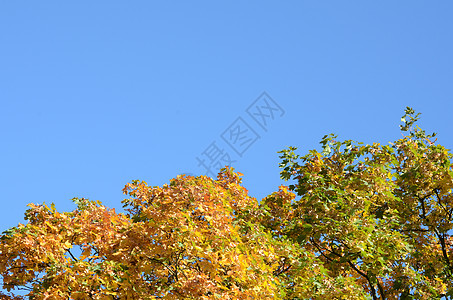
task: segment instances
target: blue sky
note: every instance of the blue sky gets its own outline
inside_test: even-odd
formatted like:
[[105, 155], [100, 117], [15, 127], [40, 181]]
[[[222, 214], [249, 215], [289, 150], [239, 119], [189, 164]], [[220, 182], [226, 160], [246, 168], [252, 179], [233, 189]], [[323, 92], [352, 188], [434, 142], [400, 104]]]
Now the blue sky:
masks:
[[[23, 4], [17, 1], [2, 1], [0, 5], [0, 188], [1, 192], [0, 232], [23, 221], [27, 203], [54, 202], [60, 211], [74, 210], [71, 198], [82, 197], [98, 200], [121, 211], [122, 189], [126, 183], [134, 179], [146, 180], [150, 185], [162, 185], [180, 173], [206, 174], [196, 158], [204, 159], [213, 145], [236, 162], [232, 165], [244, 175], [244, 186], [258, 199], [278, 189], [280, 183], [277, 152], [288, 146], [297, 146], [301, 154], [318, 146], [323, 135], [334, 132], [342, 139], [387, 143], [402, 136], [398, 129], [405, 106], [411, 106], [422, 113], [421, 126], [429, 132], [437, 131], [439, 143], [452, 149], [453, 77], [453, 2], [449, 1], [387, 1], [249, 1], [245, 2], [177, 1], [36, 1]], [[253, 135], [231, 141], [233, 131], [241, 127]], [[264, 120], [255, 114], [257, 105], [267, 116], [264, 128], [258, 123]]]

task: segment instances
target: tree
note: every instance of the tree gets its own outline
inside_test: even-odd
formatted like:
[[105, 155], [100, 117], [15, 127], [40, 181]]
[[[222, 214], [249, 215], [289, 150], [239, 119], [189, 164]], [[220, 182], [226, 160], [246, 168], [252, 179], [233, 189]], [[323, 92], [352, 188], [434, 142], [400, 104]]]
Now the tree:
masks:
[[[203, 176], [196, 177], [180, 175], [161, 187], [152, 187], [142, 181], [134, 181], [126, 185], [123, 191], [130, 197], [123, 202], [126, 213], [118, 213], [96, 201], [74, 198], [77, 208], [70, 212], [58, 212], [54, 206], [30, 204], [25, 214], [28, 224], [21, 224], [6, 231], [0, 236], [0, 272], [4, 287], [10, 294], [0, 294], [1, 299], [164, 299], [419, 299], [451, 296], [453, 283], [452, 241], [453, 187], [452, 155], [448, 150], [432, 141], [433, 137], [414, 125], [419, 116], [407, 107], [401, 130], [408, 134], [391, 145], [364, 145], [350, 141], [338, 142], [333, 134], [322, 139], [323, 152], [313, 150], [304, 156], [295, 155], [294, 147], [281, 151], [282, 179], [294, 181], [289, 187], [284, 186], [258, 203], [241, 184], [241, 174], [228, 167], [221, 170], [216, 180]], [[15, 288], [25, 289], [27, 296], [14, 295]]]
[[[30, 208], [25, 214], [28, 224], [20, 224], [2, 234], [0, 245], [0, 273], [3, 278], [3, 288], [10, 291], [17, 287], [27, 290], [29, 299], [283, 299], [288, 281], [286, 277], [290, 267], [298, 269], [291, 272], [306, 287], [313, 281], [312, 274], [318, 272], [322, 282], [322, 270], [316, 266], [312, 271], [314, 257], [289, 242], [276, 240], [257, 223], [251, 223], [252, 216], [259, 216], [257, 201], [247, 195], [247, 190], [240, 185], [240, 174], [227, 167], [219, 173], [217, 181], [207, 177], [179, 176], [163, 187], [150, 187], [145, 182], [135, 181], [126, 185], [123, 191], [131, 197], [123, 202], [128, 214], [119, 214], [98, 202], [74, 198], [77, 209], [71, 212], [59, 213], [54, 206], [29, 204]], [[299, 293], [310, 293], [309, 287]], [[7, 300], [14, 296], [2, 295]]]
[[408, 107], [402, 119], [401, 129], [406, 135], [393, 143], [384, 146], [377, 143], [365, 145], [348, 140], [341, 142], [333, 135], [325, 136], [321, 142], [324, 150], [320, 153], [314, 150], [301, 157], [294, 153], [294, 147], [281, 151], [282, 178], [296, 183], [290, 186], [290, 190], [295, 191], [300, 198], [295, 201], [285, 201], [277, 208], [273, 207], [274, 198], [268, 198], [260, 205], [271, 215], [264, 223], [277, 236], [284, 236], [317, 256], [332, 276], [353, 278], [372, 299], [426, 299], [453, 295], [453, 260], [452, 243], [453, 189], [452, 153], [432, 140], [436, 134], [428, 135], [415, 124], [420, 114], [415, 115], [414, 110]]

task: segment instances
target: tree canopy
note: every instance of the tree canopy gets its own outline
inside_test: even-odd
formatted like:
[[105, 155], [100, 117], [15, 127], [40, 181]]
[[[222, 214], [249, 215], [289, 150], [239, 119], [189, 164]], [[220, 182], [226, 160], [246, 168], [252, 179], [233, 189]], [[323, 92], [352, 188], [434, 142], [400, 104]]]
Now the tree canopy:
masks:
[[[453, 294], [453, 242], [451, 237], [453, 212], [453, 169], [451, 152], [434, 139], [435, 134], [428, 134], [416, 125], [419, 115], [408, 107], [402, 119], [402, 138], [387, 145], [376, 144], [366, 145], [349, 140], [340, 141], [332, 134], [321, 139], [322, 151], [313, 150], [301, 157], [293, 146], [281, 151], [281, 178], [291, 183], [259, 201], [249, 195], [241, 180], [242, 174], [227, 166], [219, 172], [217, 179], [180, 175], [161, 187], [153, 186], [139, 180], [128, 183], [122, 191], [129, 196], [123, 202], [126, 213], [118, 213], [96, 201], [74, 198], [76, 209], [70, 212], [58, 212], [54, 205], [31, 204], [25, 214], [26, 224], [21, 224], [6, 231], [0, 236], [0, 272], [3, 288], [8, 293], [0, 293], [2, 299], [355, 299], [413, 299], [450, 298]], [[17, 288], [25, 290], [26, 296], [17, 295]]]

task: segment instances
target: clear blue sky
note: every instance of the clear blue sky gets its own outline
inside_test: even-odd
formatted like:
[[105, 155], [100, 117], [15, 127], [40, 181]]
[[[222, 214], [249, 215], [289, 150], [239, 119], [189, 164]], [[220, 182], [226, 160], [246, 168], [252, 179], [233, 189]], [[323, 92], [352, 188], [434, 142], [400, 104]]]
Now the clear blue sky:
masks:
[[[422, 113], [421, 125], [429, 132], [438, 131], [438, 142], [453, 149], [452, 117], [453, 113], [453, 2], [449, 1], [387, 1], [227, 1], [167, 1], [1, 1], [0, 6], [0, 187], [1, 193], [0, 232], [23, 221], [27, 203], [54, 202], [60, 211], [73, 210], [72, 197], [84, 197], [101, 201], [109, 207], [121, 208], [122, 187], [133, 179], [145, 180], [151, 185], [162, 185], [180, 173], [204, 174], [205, 170], [196, 159], [204, 159], [212, 142], [237, 162], [232, 165], [244, 175], [244, 186], [258, 199], [278, 189], [280, 183], [277, 152], [290, 145], [299, 147], [300, 154], [317, 147], [323, 135], [334, 132], [342, 139], [386, 143], [400, 137], [399, 124], [405, 106], [411, 106]], [[247, 113], [256, 109], [256, 103], [268, 116], [263, 127]], [[229, 134], [238, 128], [249, 133], [248, 137]], [[265, 90], [272, 99], [261, 99], [253, 103]], [[265, 110], [265, 100], [276, 109]]]

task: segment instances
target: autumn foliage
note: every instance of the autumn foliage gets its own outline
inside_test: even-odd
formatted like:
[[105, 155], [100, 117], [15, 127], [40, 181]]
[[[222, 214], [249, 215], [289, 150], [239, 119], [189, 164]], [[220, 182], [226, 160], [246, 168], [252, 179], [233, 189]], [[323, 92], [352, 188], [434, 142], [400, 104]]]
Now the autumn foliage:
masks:
[[365, 145], [351, 141], [337, 141], [333, 134], [322, 138], [322, 152], [313, 150], [304, 156], [297, 155], [293, 146], [281, 152], [281, 177], [292, 182], [258, 202], [241, 184], [241, 174], [228, 167], [221, 170], [216, 179], [180, 175], [161, 187], [153, 187], [142, 181], [134, 181], [126, 185], [123, 191], [129, 196], [123, 203], [127, 213], [118, 213], [96, 201], [73, 198], [76, 208], [73, 212], [58, 212], [54, 206], [30, 204], [25, 216], [28, 222], [4, 231], [0, 241], [0, 273], [6, 294], [0, 293], [0, 299], [405, 299], [449, 298], [453, 293], [453, 242], [451, 236], [453, 212], [453, 175], [452, 154], [416, 125], [418, 116], [408, 107], [401, 128], [405, 135], [394, 143]]

